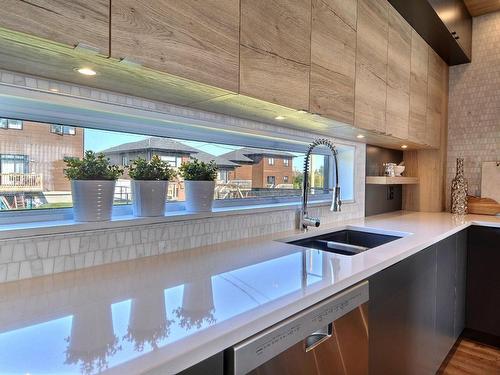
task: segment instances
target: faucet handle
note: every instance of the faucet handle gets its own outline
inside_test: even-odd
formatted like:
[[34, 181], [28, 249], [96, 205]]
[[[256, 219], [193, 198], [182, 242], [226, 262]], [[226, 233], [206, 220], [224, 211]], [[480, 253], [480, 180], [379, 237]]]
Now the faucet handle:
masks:
[[311, 226], [318, 227], [320, 226], [320, 218], [310, 217], [306, 215], [306, 216], [303, 217], [302, 221], [302, 225], [303, 229], [306, 229]]

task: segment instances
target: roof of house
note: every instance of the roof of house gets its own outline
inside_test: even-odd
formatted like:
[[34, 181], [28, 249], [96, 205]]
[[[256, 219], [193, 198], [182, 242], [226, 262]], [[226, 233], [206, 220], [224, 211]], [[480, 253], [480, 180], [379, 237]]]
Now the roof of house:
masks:
[[174, 152], [178, 153], [187, 154], [199, 153], [198, 149], [194, 148], [177, 141], [168, 138], [154, 137], [150, 137], [139, 141], [126, 143], [103, 150], [104, 154], [119, 153], [143, 150], [159, 150], [167, 152]]
[[291, 153], [283, 151], [255, 148], [245, 147], [240, 149], [229, 152], [221, 155], [224, 158], [234, 162], [253, 162], [253, 160], [247, 156], [254, 155], [262, 155], [278, 157], [287, 157], [292, 158], [296, 156]]
[[239, 164], [232, 162], [225, 158], [220, 156], [216, 156], [202, 151], [198, 151], [196, 154], [192, 156], [192, 157], [197, 159], [203, 162], [207, 163], [213, 160], [215, 161], [216, 165], [220, 168], [234, 168], [239, 166]]

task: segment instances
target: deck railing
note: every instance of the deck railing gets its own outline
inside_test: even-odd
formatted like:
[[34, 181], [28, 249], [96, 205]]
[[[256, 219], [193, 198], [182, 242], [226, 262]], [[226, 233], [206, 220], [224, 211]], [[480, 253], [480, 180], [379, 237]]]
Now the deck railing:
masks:
[[43, 181], [42, 174], [28, 173], [0, 173], [0, 192], [37, 192], [42, 191]]

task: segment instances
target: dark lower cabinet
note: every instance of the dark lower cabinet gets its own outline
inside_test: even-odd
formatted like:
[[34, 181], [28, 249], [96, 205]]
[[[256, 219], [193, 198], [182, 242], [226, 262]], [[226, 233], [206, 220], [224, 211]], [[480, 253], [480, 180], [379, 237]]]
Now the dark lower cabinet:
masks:
[[403, 374], [435, 374], [444, 359], [463, 329], [465, 289], [466, 232], [460, 232], [370, 277], [369, 328], [369, 348], [370, 374], [398, 375]]
[[455, 337], [459, 337], [465, 327], [466, 301], [466, 291], [467, 269], [467, 243], [468, 231], [464, 230], [457, 234], [457, 258], [456, 265], [457, 269], [456, 276], [457, 277], [456, 284], [455, 316], [454, 319], [454, 333]]
[[469, 228], [468, 239], [467, 284], [466, 311], [466, 328], [474, 333], [481, 339], [480, 335], [483, 334], [485, 339], [496, 345], [500, 345], [500, 228], [473, 226]]
[[395, 374], [430, 374], [435, 372], [433, 364], [434, 348], [429, 343], [433, 342], [435, 320], [436, 284], [436, 250], [433, 246], [376, 274], [369, 280], [370, 286], [369, 317], [369, 351], [370, 375], [383, 374], [388, 375]]
[[[223, 352], [221, 352], [177, 374], [179, 375], [223, 375], [224, 373]], [[158, 374], [167, 374], [168, 370], [165, 372], [158, 372]]]
[[454, 322], [456, 303], [456, 295], [457, 249], [457, 236], [455, 235], [443, 240], [436, 244], [437, 277], [436, 298], [436, 325], [434, 341], [435, 345], [435, 354], [438, 359], [438, 367], [456, 340]]

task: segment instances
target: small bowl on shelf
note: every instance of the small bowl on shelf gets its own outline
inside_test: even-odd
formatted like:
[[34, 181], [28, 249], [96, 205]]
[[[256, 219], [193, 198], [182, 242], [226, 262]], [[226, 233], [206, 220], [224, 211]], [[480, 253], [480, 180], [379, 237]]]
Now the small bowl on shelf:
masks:
[[403, 165], [396, 165], [398, 166], [394, 166], [394, 168], [395, 176], [400, 177], [404, 171], [405, 170], [405, 166]]

